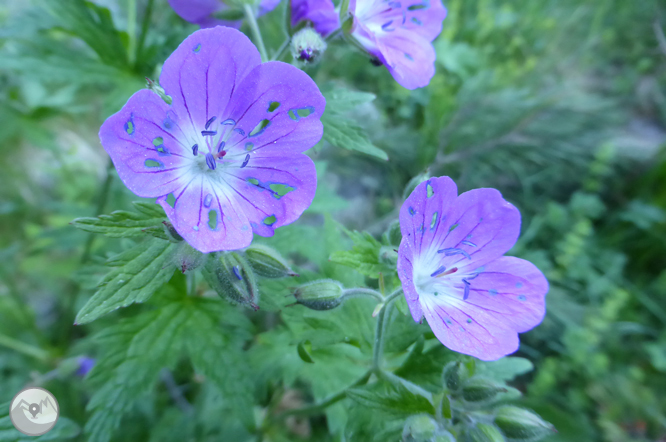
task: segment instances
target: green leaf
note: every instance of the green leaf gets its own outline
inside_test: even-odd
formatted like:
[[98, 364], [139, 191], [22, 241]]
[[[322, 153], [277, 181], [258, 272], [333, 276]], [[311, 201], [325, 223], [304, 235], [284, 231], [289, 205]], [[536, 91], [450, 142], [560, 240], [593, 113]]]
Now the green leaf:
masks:
[[409, 389], [399, 383], [392, 383], [381, 387], [365, 388], [356, 388], [347, 391], [347, 397], [363, 406], [380, 410], [390, 414], [405, 416], [421, 413], [435, 414], [435, 410], [434, 406], [429, 398]]
[[327, 101], [326, 110], [321, 120], [324, 126], [324, 139], [334, 146], [367, 154], [384, 160], [388, 160], [387, 154], [382, 150], [372, 144], [365, 132], [355, 121], [345, 116], [345, 114], [360, 105], [374, 100], [375, 96], [371, 94], [352, 91], [341, 88], [332, 89], [322, 91]]
[[394, 374], [421, 386], [431, 392], [438, 392], [442, 391], [442, 379], [441, 381], [443, 367], [449, 362], [461, 358], [459, 355], [447, 349], [438, 342], [428, 350], [424, 351], [424, 342], [421, 340], [415, 344], [406, 360], [404, 361], [402, 366], [395, 371]]
[[348, 251], [337, 251], [331, 254], [330, 261], [353, 268], [363, 275], [377, 279], [380, 272], [386, 275], [395, 272], [395, 268], [385, 263], [380, 261], [382, 244], [367, 232], [350, 231], [342, 227], [343, 231], [353, 240], [354, 244], [353, 248]]
[[507, 382], [512, 380], [516, 377], [529, 372], [534, 369], [532, 362], [526, 359], [518, 357], [506, 357], [499, 360], [489, 362], [477, 361], [476, 366], [476, 374], [493, 380]]
[[306, 347], [309, 347], [311, 352], [311, 346], [310, 342], [306, 340], [307, 341], [300, 342], [297, 347], [298, 354], [301, 359], [302, 360], [307, 363], [313, 363], [315, 362], [310, 354], [310, 353]]
[[143, 236], [148, 233], [166, 240], [164, 232], [163, 222], [166, 218], [164, 211], [160, 205], [143, 202], [132, 202], [138, 212], [118, 211], [113, 212], [109, 215], [101, 215], [95, 218], [78, 218], [72, 221], [72, 225], [77, 228], [88, 232], [99, 233], [112, 237], [130, 237]]
[[66, 439], [70, 439], [76, 436], [80, 433], [80, 428], [75, 422], [65, 417], [61, 416], [51, 431], [39, 437], [27, 436], [16, 430], [11, 421], [9, 414], [10, 402], [0, 404], [0, 441], [5, 442], [49, 441], [56, 441]]
[[121, 307], [125, 307], [133, 303], [140, 303], [146, 301], [157, 290], [170, 279], [176, 266], [170, 261], [178, 245], [158, 239], [151, 240], [138, 244], [132, 248], [108, 260], [106, 265], [117, 268], [110, 271], [103, 279], [98, 290], [79, 312], [76, 318], [76, 324], [83, 324], [91, 322], [101, 316]]

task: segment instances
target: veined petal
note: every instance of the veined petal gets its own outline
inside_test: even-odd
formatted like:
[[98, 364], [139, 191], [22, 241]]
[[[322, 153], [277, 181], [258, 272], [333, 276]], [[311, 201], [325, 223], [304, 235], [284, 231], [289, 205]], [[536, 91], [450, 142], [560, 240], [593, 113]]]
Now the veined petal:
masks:
[[404, 29], [397, 29], [396, 31], [377, 36], [377, 46], [380, 53], [380, 60], [384, 63], [395, 80], [404, 87], [411, 90], [428, 85], [435, 73], [435, 62], [436, 56], [434, 48], [430, 42], [418, 34]]
[[325, 36], [336, 30], [340, 26], [338, 13], [335, 11], [335, 7], [332, 0], [291, 0], [291, 26], [295, 27], [302, 21], [311, 21], [316, 31]]
[[423, 312], [419, 300], [419, 295], [414, 283], [414, 268], [413, 264], [414, 256], [412, 252], [409, 239], [403, 237], [399, 249], [397, 267], [398, 274], [401, 281], [403, 290], [406, 300], [414, 321], [420, 322], [423, 316]]

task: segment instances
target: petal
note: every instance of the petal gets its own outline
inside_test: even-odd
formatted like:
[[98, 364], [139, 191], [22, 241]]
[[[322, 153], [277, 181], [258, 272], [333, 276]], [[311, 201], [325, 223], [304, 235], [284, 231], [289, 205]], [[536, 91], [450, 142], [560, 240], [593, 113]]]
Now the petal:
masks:
[[168, 0], [168, 2], [171, 7], [180, 17], [189, 22], [194, 23], [198, 23], [207, 18], [212, 14], [217, 11], [224, 8], [224, 4], [218, 0]]
[[504, 323], [493, 313], [475, 306], [461, 304], [446, 298], [437, 298], [430, 296], [422, 298], [421, 302], [424, 314], [431, 328], [439, 341], [449, 349], [487, 361], [499, 359], [516, 351], [519, 346], [518, 334]]
[[496, 321], [505, 323], [514, 330], [521, 333], [529, 330], [541, 323], [545, 314], [545, 296], [548, 291], [548, 283], [545, 277], [539, 269], [528, 261], [514, 257], [504, 256], [485, 265], [482, 273], [471, 281], [469, 297], [465, 302], [477, 308], [485, 310], [491, 315], [495, 315]]
[[431, 245], [439, 235], [442, 220], [446, 219], [457, 198], [457, 185], [448, 177], [439, 177], [430, 179], [418, 185], [401, 207], [400, 216], [400, 223], [403, 239], [408, 241], [412, 249], [417, 256], [430, 250]]
[[415, 322], [421, 322], [423, 314], [419, 300], [419, 295], [416, 290], [413, 277], [413, 255], [410, 244], [408, 239], [403, 236], [399, 249], [397, 266], [398, 274], [409, 309]]
[[[323, 126], [320, 119], [325, 109], [325, 100], [314, 81], [302, 71], [291, 65], [280, 62], [268, 62], [254, 68], [240, 85], [232, 100], [232, 111], [227, 114], [245, 134], [242, 138], [236, 141], [236, 149], [252, 149], [256, 152], [261, 151], [262, 155], [275, 153], [302, 152], [315, 145], [323, 136]], [[263, 130], [258, 130], [262, 122], [268, 124]], [[234, 146], [228, 146], [229, 152], [234, 152]]]
[[226, 115], [232, 95], [236, 93], [238, 86], [251, 70], [260, 64], [261, 58], [256, 48], [244, 34], [234, 29], [225, 27], [217, 27], [210, 29], [203, 29], [195, 32], [187, 38], [165, 62], [159, 82], [172, 99], [172, 110], [183, 120], [190, 122], [189, 133], [194, 134], [203, 129], [207, 121], [213, 116], [218, 117], [218, 123], [222, 120], [221, 116]]
[[252, 240], [252, 230], [242, 209], [236, 205], [235, 197], [225, 186], [221, 186], [219, 182], [213, 182], [205, 176], [197, 175], [188, 184], [174, 193], [176, 199], [173, 208], [167, 201], [167, 195], [156, 200], [164, 209], [167, 215], [178, 232], [192, 247], [204, 253], [223, 250], [235, 250], [248, 246]]
[[404, 87], [411, 90], [428, 85], [435, 73], [435, 50], [428, 40], [417, 34], [405, 29], [397, 29], [394, 31], [377, 37], [377, 48], [381, 54], [379, 58], [384, 63], [395, 80]]
[[519, 212], [514, 206], [503, 199], [500, 191], [485, 188], [471, 190], [460, 195], [436, 229], [436, 234], [428, 255], [432, 260], [437, 255], [441, 256], [439, 264], [448, 268], [457, 267], [460, 274], [468, 273], [503, 255], [515, 244], [520, 232], [521, 217]]
[[258, 15], [260, 16], [269, 12], [276, 8], [278, 4], [279, 4], [281, 0], [261, 0], [259, 4], [259, 8]]
[[402, 27], [418, 34], [429, 41], [433, 41], [442, 31], [442, 23], [447, 15], [447, 10], [442, 4], [441, 0], [401, 0], [403, 10], [406, 12], [405, 21]]
[[312, 22], [315, 29], [325, 37], [340, 26], [338, 13], [335, 10], [335, 6], [331, 0], [291, 0], [291, 26], [296, 27], [300, 21], [308, 21]]
[[99, 134], [101, 143], [110, 156], [123, 183], [135, 194], [142, 197], [159, 197], [178, 188], [177, 178], [184, 173], [184, 156], [189, 152], [188, 147], [179, 140], [184, 139], [179, 127], [179, 121], [169, 106], [154, 92], [144, 89], [134, 94], [120, 111], [107, 119], [102, 126]]
[[272, 236], [276, 228], [289, 224], [296, 220], [311, 203], [314, 197], [316, 189], [316, 171], [313, 161], [306, 155], [301, 154], [271, 155], [266, 155], [261, 152], [251, 155], [246, 167], [237, 169], [229, 169], [227, 182], [233, 189], [235, 205], [246, 214], [254, 232], [262, 236]]

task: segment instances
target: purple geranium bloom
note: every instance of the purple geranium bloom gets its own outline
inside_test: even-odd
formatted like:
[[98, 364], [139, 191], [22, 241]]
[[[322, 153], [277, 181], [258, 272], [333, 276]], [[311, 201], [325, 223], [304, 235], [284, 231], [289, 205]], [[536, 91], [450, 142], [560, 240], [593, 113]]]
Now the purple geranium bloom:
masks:
[[323, 128], [320, 118], [325, 108], [325, 100], [312, 79], [299, 69], [282, 62], [262, 63], [257, 49], [244, 34], [232, 28], [217, 27], [198, 31], [189, 36], [165, 62], [159, 82], [173, 102], [169, 106], [158, 94], [146, 89], [135, 93], [120, 111], [106, 120], [100, 131], [101, 142], [113, 161], [121, 179], [130, 190], [141, 197], [156, 198], [181, 236], [193, 247], [203, 252], [240, 249], [251, 244], [253, 233], [272, 237], [274, 229], [296, 220], [311, 203], [316, 189], [316, 173], [312, 160], [303, 153], [322, 138]]
[[441, 33], [443, 21], [447, 13], [440, 0], [350, 0], [349, 11], [355, 18], [351, 34], [377, 61], [385, 65], [396, 81], [408, 90], [426, 86], [435, 74], [435, 52], [431, 42]]
[[311, 22], [316, 31], [325, 37], [340, 27], [339, 18], [332, 0], [291, 0], [291, 26], [294, 27], [301, 21], [307, 21]]
[[494, 189], [474, 189], [458, 196], [456, 184], [449, 177], [439, 177], [421, 183], [402, 206], [400, 214], [400, 224], [403, 237], [399, 250], [398, 272], [411, 313], [415, 321], [420, 321], [424, 315], [437, 338], [450, 349], [485, 360], [495, 360], [517, 351], [519, 344], [518, 333], [526, 332], [540, 323], [545, 315], [545, 296], [548, 290], [548, 283], [542, 273], [529, 261], [504, 255], [515, 244], [520, 232], [520, 212]]
[[[168, 0], [169, 4], [172, 8], [180, 17], [189, 22], [200, 25], [201, 28], [205, 28], [214, 27], [219, 25], [239, 28], [242, 21], [226, 21], [214, 17], [214, 14], [223, 12], [231, 8], [221, 0]], [[258, 15], [262, 15], [273, 10], [279, 4], [280, 0], [262, 0], [259, 5]]]
[[75, 374], [79, 376], [86, 376], [95, 365], [97, 360], [89, 357], [83, 356], [78, 359], [79, 366]]

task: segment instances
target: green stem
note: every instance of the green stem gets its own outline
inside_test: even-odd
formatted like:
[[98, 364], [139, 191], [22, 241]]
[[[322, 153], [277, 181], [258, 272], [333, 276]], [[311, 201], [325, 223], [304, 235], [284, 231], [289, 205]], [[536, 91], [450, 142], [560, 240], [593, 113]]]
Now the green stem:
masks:
[[287, 38], [282, 44], [275, 54], [271, 60], [276, 61], [280, 60], [284, 53], [287, 49], [289, 46], [291, 42], [291, 38], [287, 36]]
[[384, 304], [377, 317], [377, 321], [373, 351], [373, 371], [377, 372], [381, 372], [381, 367], [384, 343], [384, 334], [386, 326], [385, 324], [386, 320], [386, 315], [392, 303], [402, 292], [402, 288], [398, 288], [384, 300]]
[[249, 4], [244, 5], [244, 10], [247, 22], [250, 27], [256, 44], [258, 48], [261, 55], [262, 61], [265, 62], [269, 60], [257, 21], [252, 8]]
[[293, 415], [297, 415], [308, 416], [318, 414], [320, 413], [328, 407], [338, 402], [346, 397], [347, 390], [367, 383], [373, 371], [368, 371], [359, 379], [344, 390], [327, 398], [319, 403], [304, 407], [288, 410], [275, 416], [275, 419], [278, 419]]
[[138, 40], [137, 47], [137, 59], [141, 59], [145, 45], [145, 41], [149, 27], [154, 3], [154, 0], [149, 0], [144, 11], [141, 28], [141, 32]]
[[338, 36], [342, 33], [342, 28], [338, 28], [338, 29], [330, 33], [324, 40], [327, 42], [328, 42]]
[[[97, 201], [97, 205], [95, 213], [95, 217], [101, 215], [107, 202], [110, 189], [113, 178], [113, 170], [114, 168], [113, 163], [109, 158], [106, 169], [106, 178], [100, 191], [100, 195]], [[90, 257], [94, 240], [97, 235], [90, 233], [87, 238], [81, 260], [81, 263], [86, 263]]]
[[137, 46], [136, 35], [136, 21], [137, 11], [136, 0], [128, 0], [128, 21], [127, 30], [129, 38], [129, 46], [128, 48], [130, 65], [133, 65], [136, 59], [136, 50]]
[[385, 300], [383, 296], [378, 292], [372, 289], [364, 288], [352, 288], [344, 291], [343, 296], [345, 299], [354, 297], [365, 296], [373, 297], [380, 302], [384, 302]]
[[27, 344], [23, 342], [2, 334], [0, 334], [0, 345], [4, 346], [29, 356], [33, 357], [42, 361], [47, 361], [49, 358], [49, 353], [46, 351], [37, 347]]

